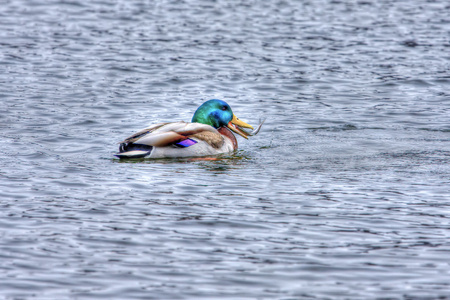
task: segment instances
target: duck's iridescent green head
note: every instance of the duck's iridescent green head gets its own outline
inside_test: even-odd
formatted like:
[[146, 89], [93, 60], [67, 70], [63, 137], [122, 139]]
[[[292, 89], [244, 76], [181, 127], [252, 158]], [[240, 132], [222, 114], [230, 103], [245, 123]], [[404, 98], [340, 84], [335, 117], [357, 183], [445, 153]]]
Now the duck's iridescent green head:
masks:
[[196, 111], [192, 119], [192, 122], [195, 122], [209, 125], [217, 129], [221, 127], [228, 127], [233, 131], [246, 138], [249, 134], [244, 131], [240, 130], [239, 127], [248, 128], [254, 129], [252, 126], [238, 119], [233, 113], [229, 105], [224, 101], [215, 99], [204, 102]]

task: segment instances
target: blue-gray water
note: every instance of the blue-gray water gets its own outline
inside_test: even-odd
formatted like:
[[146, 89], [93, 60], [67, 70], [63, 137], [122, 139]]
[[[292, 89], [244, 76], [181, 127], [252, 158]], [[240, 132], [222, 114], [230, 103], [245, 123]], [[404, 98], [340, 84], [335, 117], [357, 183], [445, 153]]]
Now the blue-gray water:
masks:
[[[444, 0], [286, 1], [149, 1], [13, 0], [0, 4], [0, 154], [0, 299], [437, 299], [450, 299], [450, 39], [449, 2]], [[259, 135], [246, 141], [239, 137], [240, 152], [215, 161], [170, 160], [125, 162], [112, 158], [120, 140], [153, 122], [189, 120], [199, 104], [211, 98], [225, 99], [242, 120], [256, 125], [260, 117], [268, 117]]]

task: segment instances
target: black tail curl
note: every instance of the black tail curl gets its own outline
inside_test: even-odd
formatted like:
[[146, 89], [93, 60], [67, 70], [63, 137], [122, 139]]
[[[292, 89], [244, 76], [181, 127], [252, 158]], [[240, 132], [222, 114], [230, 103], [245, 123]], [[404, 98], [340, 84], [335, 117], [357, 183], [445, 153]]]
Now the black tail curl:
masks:
[[119, 147], [119, 153], [121, 153], [136, 150], [141, 150], [150, 152], [153, 148], [153, 146], [140, 144], [130, 143], [121, 143]]

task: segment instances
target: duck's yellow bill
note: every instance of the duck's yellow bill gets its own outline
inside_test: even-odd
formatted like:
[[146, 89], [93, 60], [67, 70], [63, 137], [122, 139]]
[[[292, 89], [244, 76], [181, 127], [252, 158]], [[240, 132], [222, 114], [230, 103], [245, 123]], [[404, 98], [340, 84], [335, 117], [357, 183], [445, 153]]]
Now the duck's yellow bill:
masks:
[[228, 123], [227, 127], [236, 133], [247, 139], [249, 135], [250, 134], [240, 129], [240, 127], [244, 128], [248, 128], [252, 129], [254, 128], [250, 125], [240, 120], [233, 114], [233, 116], [232, 120]]

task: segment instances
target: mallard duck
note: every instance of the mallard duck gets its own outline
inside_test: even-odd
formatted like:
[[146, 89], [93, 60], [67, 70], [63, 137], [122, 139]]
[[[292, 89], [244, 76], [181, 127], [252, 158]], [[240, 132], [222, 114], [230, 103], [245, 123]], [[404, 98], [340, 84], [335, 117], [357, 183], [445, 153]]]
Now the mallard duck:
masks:
[[263, 122], [252, 132], [244, 131], [243, 128], [253, 129], [252, 126], [238, 119], [233, 113], [230, 107], [225, 101], [214, 99], [205, 102], [196, 110], [190, 123], [182, 121], [178, 122], [164, 123], [155, 124], [140, 131], [120, 142], [119, 153], [114, 155], [120, 158], [169, 158], [184, 157], [207, 156], [232, 152], [238, 148], [237, 140], [232, 132], [236, 133], [245, 138], [259, 132]]

